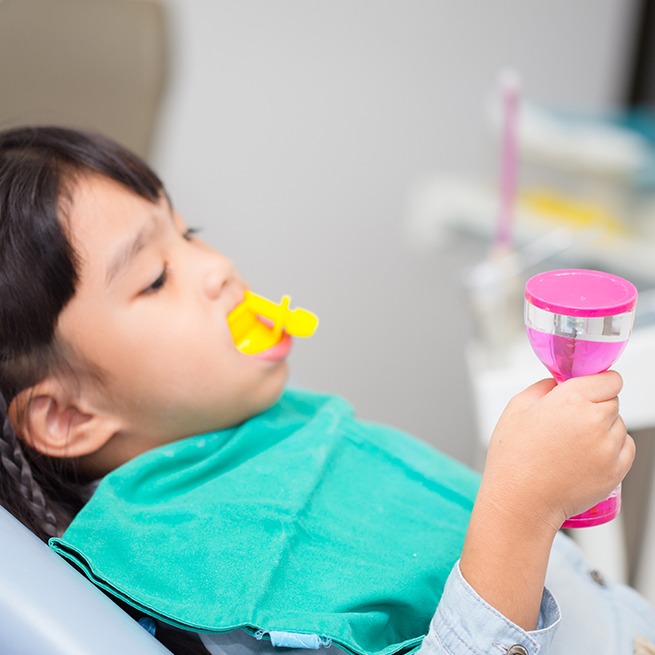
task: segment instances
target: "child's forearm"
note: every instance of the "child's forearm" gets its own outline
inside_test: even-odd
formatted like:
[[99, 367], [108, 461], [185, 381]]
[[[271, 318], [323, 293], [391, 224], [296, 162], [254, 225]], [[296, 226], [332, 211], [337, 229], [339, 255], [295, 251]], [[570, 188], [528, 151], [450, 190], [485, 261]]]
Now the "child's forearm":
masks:
[[537, 626], [550, 550], [557, 530], [543, 522], [531, 521], [529, 516], [521, 517], [510, 512], [481, 488], [470, 522], [460, 563], [461, 574], [481, 597], [513, 623], [526, 630], [534, 630]]

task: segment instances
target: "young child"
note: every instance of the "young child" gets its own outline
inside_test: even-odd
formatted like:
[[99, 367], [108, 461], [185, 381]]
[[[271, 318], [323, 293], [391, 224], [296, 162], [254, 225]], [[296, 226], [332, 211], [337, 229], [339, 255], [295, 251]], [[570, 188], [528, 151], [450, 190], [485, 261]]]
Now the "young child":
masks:
[[[139, 618], [150, 613], [156, 618], [156, 636], [177, 653], [269, 654], [277, 645], [306, 646], [368, 654], [420, 651], [425, 655], [462, 653], [537, 654], [646, 652], [655, 637], [655, 613], [633, 590], [593, 576], [572, 542], [557, 532], [563, 521], [606, 497], [626, 475], [634, 458], [634, 446], [617, 411], [621, 376], [611, 371], [562, 383], [543, 379], [511, 400], [492, 437], [482, 478], [418, 442], [385, 427], [356, 422], [343, 400], [284, 390], [290, 339], [256, 357], [236, 350], [226, 318], [243, 299], [247, 285], [228, 259], [200, 241], [173, 207], [158, 177], [135, 156], [100, 136], [59, 128], [21, 128], [0, 133], [0, 382], [2, 421], [0, 491], [3, 505], [36, 534], [81, 567]], [[198, 566], [205, 567], [188, 591], [181, 592]]]

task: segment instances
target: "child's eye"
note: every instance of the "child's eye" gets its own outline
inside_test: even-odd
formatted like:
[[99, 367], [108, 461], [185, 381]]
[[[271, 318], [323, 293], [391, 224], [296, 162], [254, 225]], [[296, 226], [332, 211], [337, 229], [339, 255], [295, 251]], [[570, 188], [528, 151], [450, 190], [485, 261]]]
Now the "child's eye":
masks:
[[200, 232], [200, 228], [193, 228], [193, 227], [185, 230], [182, 236], [185, 240], [190, 241], [194, 235]]
[[163, 270], [156, 280], [142, 291], [142, 295], [147, 295], [155, 293], [164, 287], [167, 281], [168, 277], [168, 267], [165, 265]]

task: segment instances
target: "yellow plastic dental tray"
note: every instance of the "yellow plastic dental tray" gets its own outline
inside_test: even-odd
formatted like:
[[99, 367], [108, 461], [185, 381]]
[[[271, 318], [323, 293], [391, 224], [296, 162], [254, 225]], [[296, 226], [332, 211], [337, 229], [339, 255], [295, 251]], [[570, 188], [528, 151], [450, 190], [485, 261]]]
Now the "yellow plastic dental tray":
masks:
[[290, 309], [290, 296], [284, 296], [280, 303], [276, 303], [248, 290], [245, 294], [244, 301], [228, 315], [228, 325], [237, 349], [245, 354], [256, 354], [264, 351], [276, 345], [282, 337], [283, 331], [294, 337], [310, 337], [315, 331], [318, 325], [318, 318], [311, 312], [302, 308]]

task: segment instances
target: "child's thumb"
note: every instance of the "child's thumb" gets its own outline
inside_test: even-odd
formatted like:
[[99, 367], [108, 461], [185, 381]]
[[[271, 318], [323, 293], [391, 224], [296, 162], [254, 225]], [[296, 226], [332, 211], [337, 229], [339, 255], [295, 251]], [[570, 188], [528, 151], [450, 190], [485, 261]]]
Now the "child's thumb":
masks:
[[550, 392], [550, 391], [558, 385], [553, 378], [545, 378], [531, 385], [514, 397], [513, 402], [514, 406], [519, 409], [526, 408], [531, 405]]

